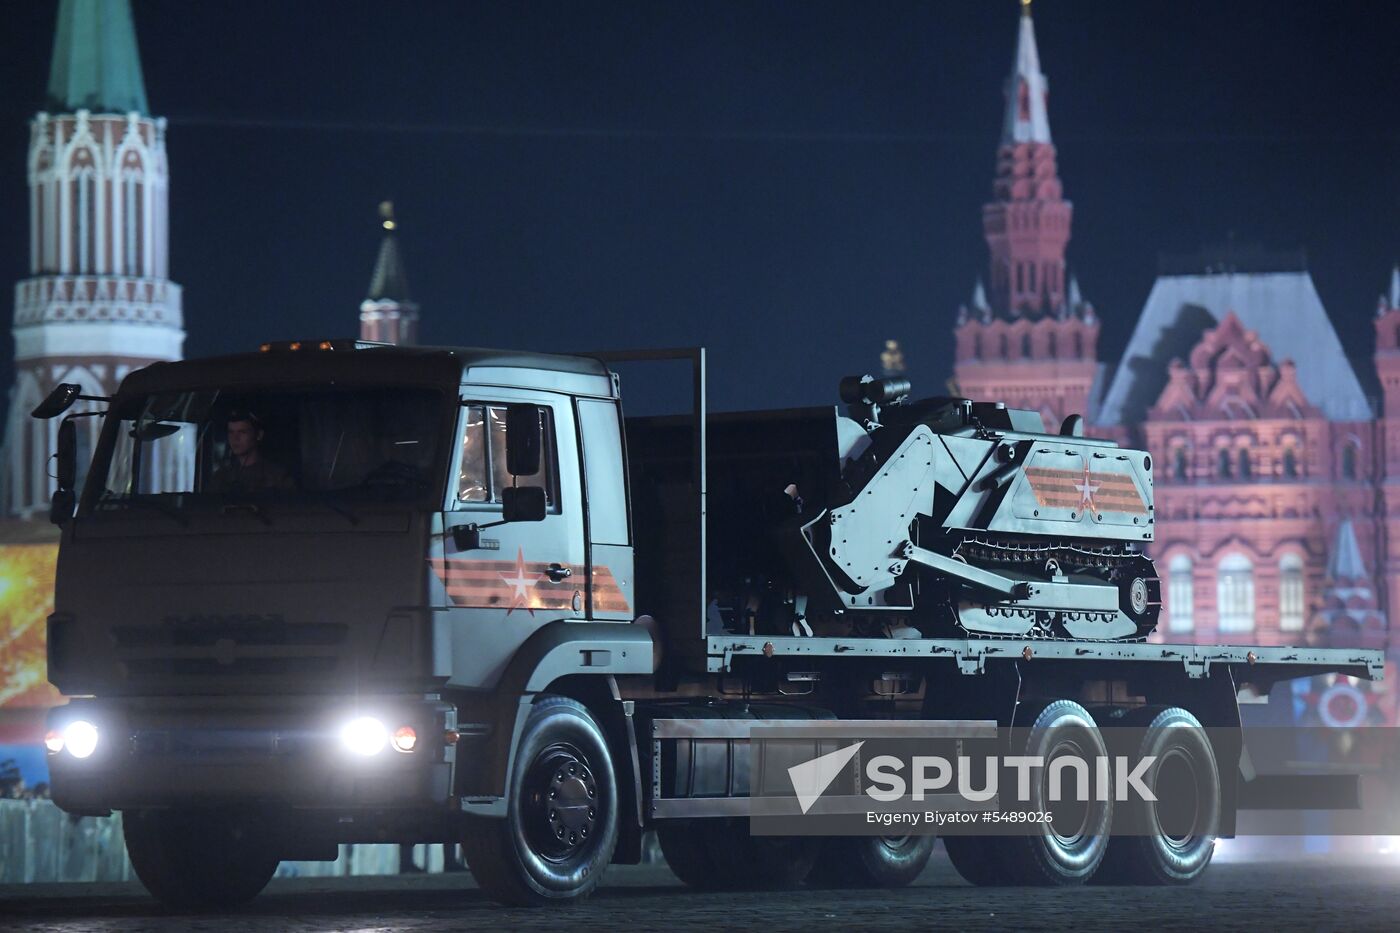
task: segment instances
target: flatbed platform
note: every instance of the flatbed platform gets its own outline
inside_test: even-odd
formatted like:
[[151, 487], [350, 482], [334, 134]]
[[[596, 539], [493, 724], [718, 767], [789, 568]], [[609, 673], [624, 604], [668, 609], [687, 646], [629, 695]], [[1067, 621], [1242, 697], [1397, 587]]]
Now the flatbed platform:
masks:
[[[801, 637], [724, 635], [704, 638], [708, 673], [730, 672], [735, 658], [750, 656], [913, 658], [945, 657], [954, 661], [962, 674], [982, 674], [987, 660], [1014, 659], [1025, 661], [1094, 661], [1180, 663], [1191, 678], [1209, 677], [1213, 667], [1240, 667], [1265, 680], [1282, 680], [1333, 672], [1372, 681], [1384, 679], [1384, 654], [1380, 650], [1286, 646], [1244, 646], [1169, 644], [1142, 642], [1097, 642], [1045, 639], [969, 638], [894, 639], [847, 637]], [[1236, 680], [1250, 681], [1247, 675]]]

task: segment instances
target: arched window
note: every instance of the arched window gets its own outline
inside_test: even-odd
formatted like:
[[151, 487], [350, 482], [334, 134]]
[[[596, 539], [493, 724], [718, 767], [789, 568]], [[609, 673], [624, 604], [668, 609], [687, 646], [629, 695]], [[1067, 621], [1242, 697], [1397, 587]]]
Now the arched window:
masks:
[[1032, 342], [1030, 334], [1023, 334], [1021, 340], [1021, 354], [1023, 358], [1030, 358], [1032, 355]]
[[1074, 357], [1077, 359], [1083, 358], [1084, 352], [1084, 343], [1082, 333], [1076, 332], [1073, 339]]
[[1173, 632], [1186, 632], [1194, 629], [1194, 585], [1192, 577], [1193, 564], [1191, 558], [1182, 552], [1171, 558], [1168, 569], [1168, 629]]
[[1028, 290], [1032, 292], [1036, 292], [1037, 268], [1036, 264], [1030, 264], [1027, 271], [1028, 281]]
[[973, 342], [973, 357], [977, 359], [982, 359], [983, 350], [982, 335], [979, 333], [974, 335]]
[[1254, 587], [1253, 567], [1251, 561], [1242, 554], [1235, 552], [1224, 557], [1218, 565], [1217, 582], [1218, 628], [1219, 632], [1248, 632], [1253, 630], [1255, 622]]
[[1172, 470], [1173, 478], [1177, 480], [1184, 480], [1188, 479], [1188, 456], [1186, 447], [1183, 445], [1178, 445], [1173, 449]]
[[1279, 626], [1281, 631], [1298, 631], [1303, 629], [1305, 620], [1305, 585], [1303, 560], [1295, 553], [1288, 553], [1281, 558], [1279, 566], [1280, 577], [1279, 592]]
[[1342, 448], [1341, 473], [1344, 479], [1353, 480], [1357, 479], [1357, 468], [1358, 454], [1356, 441], [1347, 441]]
[[1232, 472], [1232, 464], [1231, 453], [1228, 448], [1219, 448], [1217, 455], [1217, 476], [1223, 479], [1227, 479], [1231, 478]]
[[999, 336], [998, 344], [999, 356], [1002, 359], [1009, 359], [1009, 344], [1008, 337], [1004, 334]]
[[1238, 452], [1238, 475], [1240, 479], [1245, 480], [1250, 479], [1252, 475], [1252, 464], [1248, 449], [1242, 447]]
[[1048, 354], [1049, 358], [1054, 359], [1058, 357], [1058, 343], [1057, 334], [1053, 331], [1048, 334]]
[[1282, 475], [1286, 478], [1296, 478], [1298, 474], [1296, 451], [1291, 443], [1284, 447], [1282, 457]]

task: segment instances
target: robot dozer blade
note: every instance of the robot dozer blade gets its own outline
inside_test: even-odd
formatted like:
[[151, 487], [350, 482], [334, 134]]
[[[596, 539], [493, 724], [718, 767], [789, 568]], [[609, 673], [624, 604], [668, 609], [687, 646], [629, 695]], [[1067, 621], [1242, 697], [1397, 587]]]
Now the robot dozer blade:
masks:
[[1030, 584], [1024, 581], [1017, 581], [967, 563], [914, 545], [907, 541], [902, 550], [903, 557], [946, 575], [956, 578], [969, 585], [1006, 598], [1023, 599], [1030, 594]]

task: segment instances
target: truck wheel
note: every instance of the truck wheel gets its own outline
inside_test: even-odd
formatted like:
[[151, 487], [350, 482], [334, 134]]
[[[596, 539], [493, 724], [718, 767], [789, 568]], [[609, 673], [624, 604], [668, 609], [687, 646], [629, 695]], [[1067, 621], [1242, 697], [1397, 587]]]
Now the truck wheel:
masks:
[[1118, 805], [1118, 820], [1125, 833], [1111, 838], [1104, 864], [1105, 881], [1112, 883], [1170, 885], [1191, 883], [1205, 871], [1212, 858], [1216, 836], [1210, 829], [1218, 826], [1222, 804], [1219, 772], [1212, 745], [1199, 721], [1185, 709], [1174, 707], [1161, 710], [1148, 710], [1124, 718], [1124, 726], [1145, 729], [1134, 761], [1151, 755], [1156, 759], [1142, 780], [1159, 800], [1147, 802], [1134, 793]]
[[662, 853], [672, 871], [685, 885], [703, 890], [711, 890], [720, 887], [722, 882], [721, 873], [710, 853], [705, 820], [668, 820], [658, 824], [657, 833]]
[[[1078, 703], [1068, 700], [1055, 700], [1041, 707], [1029, 722], [1024, 744], [1016, 753], [1043, 759], [1044, 766], [1031, 774], [1028, 800], [1014, 803], [1018, 809], [1052, 814], [1052, 822], [1038, 824], [1039, 831], [1028, 835], [1003, 836], [995, 848], [1004, 849], [1004, 862], [1014, 883], [1033, 885], [1072, 885], [1085, 883], [1096, 871], [1103, 859], [1108, 845], [1112, 816], [1112, 800], [1095, 800], [1096, 760], [1109, 758], [1104, 739], [1091, 714]], [[1051, 800], [1049, 780], [1055, 759], [1071, 755], [1086, 761], [1090, 794], [1078, 795], [1075, 769], [1066, 768], [1061, 772], [1062, 788], [1061, 800]]]
[[123, 812], [123, 831], [128, 857], [137, 876], [150, 894], [169, 907], [186, 910], [224, 910], [246, 904], [262, 891], [275, 872], [279, 859], [267, 836], [254, 821], [219, 811], [187, 810], [129, 810]]
[[826, 888], [897, 888], [909, 885], [923, 872], [935, 847], [935, 837], [931, 835], [894, 837], [862, 836], [827, 838], [807, 883]]
[[943, 836], [944, 848], [955, 869], [964, 880], [976, 886], [995, 886], [1013, 883], [1004, 861], [1007, 838], [1003, 837], [989, 837], [962, 835]]
[[510, 906], [535, 906], [579, 901], [594, 891], [613, 855], [619, 831], [615, 772], [603, 734], [586, 708], [570, 698], [549, 696], [534, 703], [519, 742], [504, 819], [469, 819], [461, 845], [475, 880], [489, 897]]
[[715, 867], [718, 880], [717, 888], [731, 890], [754, 889], [785, 889], [799, 886], [811, 872], [820, 850], [820, 837], [797, 836], [789, 837], [755, 836], [750, 833], [749, 820], [742, 818], [720, 818], [704, 820], [710, 860]]

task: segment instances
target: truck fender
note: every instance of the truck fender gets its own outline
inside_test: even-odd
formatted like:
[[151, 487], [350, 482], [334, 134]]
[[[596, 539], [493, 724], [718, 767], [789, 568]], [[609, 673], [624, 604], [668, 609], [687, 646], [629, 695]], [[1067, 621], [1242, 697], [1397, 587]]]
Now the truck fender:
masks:
[[504, 815], [504, 796], [510, 783], [514, 752], [536, 696], [564, 677], [604, 677], [652, 673], [652, 637], [645, 627], [629, 623], [593, 622], [564, 619], [548, 623], [532, 634], [516, 651], [496, 687], [489, 692], [459, 700], [459, 726], [461, 733], [457, 754], [458, 772], [455, 784], [464, 811], [483, 816]]

